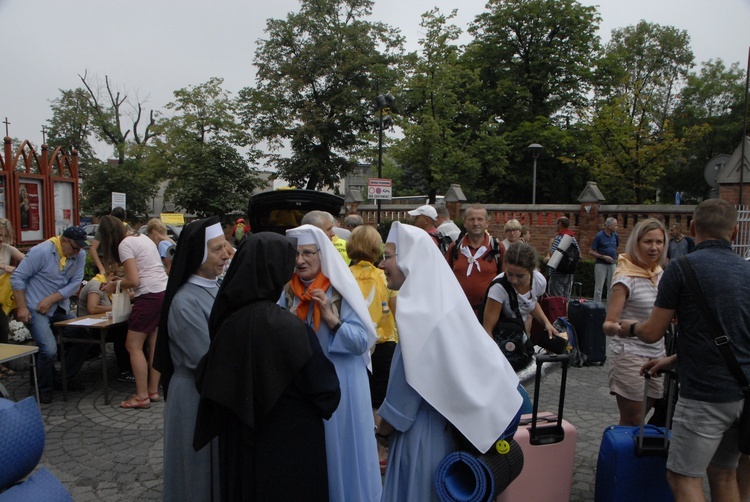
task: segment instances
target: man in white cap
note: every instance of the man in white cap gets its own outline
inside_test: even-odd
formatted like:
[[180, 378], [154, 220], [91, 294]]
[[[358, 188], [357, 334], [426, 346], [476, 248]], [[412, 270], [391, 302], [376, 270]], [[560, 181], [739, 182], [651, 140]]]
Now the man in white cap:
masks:
[[449, 423], [456, 427], [479, 451], [486, 452], [504, 432], [520, 408], [522, 400], [517, 390], [518, 377], [496, 344], [486, 335], [445, 259], [422, 232], [409, 225], [394, 222], [387, 239], [384, 257], [379, 266], [385, 271], [389, 289], [400, 291], [396, 318], [400, 339], [394, 355], [386, 398], [378, 413], [383, 419], [376, 432], [379, 441], [391, 443], [383, 489], [383, 501], [437, 500], [434, 478], [438, 464], [455, 446]]
[[438, 248], [440, 244], [440, 239], [439, 232], [436, 226], [438, 215], [436, 209], [430, 205], [423, 205], [407, 213], [413, 217], [413, 225], [427, 232], [433, 239]]

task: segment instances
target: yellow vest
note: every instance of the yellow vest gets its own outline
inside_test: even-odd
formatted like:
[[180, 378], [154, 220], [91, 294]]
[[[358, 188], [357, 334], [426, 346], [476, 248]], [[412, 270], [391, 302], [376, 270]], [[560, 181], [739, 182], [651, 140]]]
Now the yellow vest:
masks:
[[394, 316], [390, 309], [388, 303], [391, 296], [395, 296], [395, 292], [388, 290], [385, 276], [383, 270], [376, 268], [372, 263], [361, 261], [350, 267], [364, 297], [373, 323], [375, 324], [379, 343], [391, 341], [398, 342], [398, 336]]

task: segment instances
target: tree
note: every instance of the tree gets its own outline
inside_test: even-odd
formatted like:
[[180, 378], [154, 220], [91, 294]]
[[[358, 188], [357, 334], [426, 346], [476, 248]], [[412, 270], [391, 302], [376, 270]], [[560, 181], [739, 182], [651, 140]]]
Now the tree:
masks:
[[691, 72], [687, 77], [687, 82], [681, 93], [680, 103], [676, 107], [673, 120], [678, 137], [684, 136], [684, 131], [691, 131], [697, 126], [702, 126], [706, 132], [686, 144], [686, 151], [682, 162], [677, 162], [667, 168], [666, 175], [661, 183], [662, 190], [669, 193], [677, 191], [684, 192], [683, 199], [701, 201], [708, 189], [703, 174], [704, 167], [709, 160], [720, 154], [731, 154], [742, 139], [744, 84], [744, 74], [737, 62], [727, 67], [722, 59], [705, 61], [698, 72]]
[[51, 107], [53, 114], [52, 118], [48, 120], [48, 145], [53, 148], [62, 147], [66, 152], [70, 152], [74, 149], [78, 151], [80, 176], [84, 178], [88, 175], [91, 163], [98, 161], [91, 143], [91, 138], [93, 134], [93, 129], [87, 91], [82, 88], [68, 90], [60, 90], [61, 96], [52, 101]]
[[[384, 24], [367, 22], [363, 18], [371, 14], [372, 0], [301, 0], [301, 11], [288, 14], [286, 20], [268, 19], [266, 27], [267, 39], [259, 41], [254, 60], [257, 70], [257, 85], [240, 90], [242, 123], [250, 130], [255, 144], [265, 142], [274, 152], [266, 156], [267, 161], [278, 170], [279, 176], [296, 185], [312, 189], [322, 186], [333, 187], [355, 164], [350, 158], [360, 155], [372, 137], [370, 102], [380, 89], [387, 89], [395, 80], [396, 68], [402, 49], [402, 37], [393, 29]], [[288, 157], [277, 152], [284, 147], [292, 148]]]
[[158, 190], [158, 183], [146, 169], [144, 163], [135, 159], [126, 159], [123, 165], [114, 160], [107, 162], [93, 162], [90, 167], [88, 176], [82, 181], [81, 190], [83, 196], [81, 200], [81, 206], [83, 210], [98, 216], [104, 216], [111, 212], [112, 192], [121, 192], [127, 194], [127, 219], [141, 219], [149, 215], [149, 206], [147, 202], [155, 196]]
[[671, 116], [678, 102], [679, 92], [693, 63], [693, 56], [689, 46], [689, 37], [686, 31], [641, 21], [638, 25], [614, 30], [600, 65], [601, 86], [597, 89], [596, 104], [587, 129], [592, 141], [588, 153], [579, 162], [589, 168], [609, 200], [621, 203], [642, 203], [654, 199], [656, 186], [668, 167], [681, 159], [686, 143], [702, 133], [699, 127], [685, 130], [682, 137], [677, 137]]
[[[103, 90], [88, 81], [88, 74], [84, 73], [80, 78], [88, 93], [88, 99], [91, 112], [90, 118], [96, 135], [100, 139], [113, 147], [119, 165], [123, 165], [128, 156], [138, 159], [145, 155], [145, 148], [149, 140], [155, 136], [153, 128], [156, 122], [156, 114], [154, 110], [148, 112], [148, 121], [142, 133], [138, 130], [145, 113], [142, 103], [138, 100], [133, 105], [129, 100], [127, 94], [123, 95], [121, 91], [114, 89], [106, 75]], [[127, 118], [130, 123], [129, 129], [124, 125]], [[129, 112], [125, 111], [130, 108]]]
[[[170, 180], [164, 195], [171, 198], [178, 207], [202, 217], [214, 215], [222, 216], [238, 210], [243, 211], [253, 190], [262, 181], [248, 168], [248, 164], [237, 148], [247, 145], [247, 136], [236, 118], [236, 104], [222, 87], [223, 79], [211, 78], [206, 83], [174, 91], [175, 101], [166, 105], [167, 109], [176, 112], [176, 116], [163, 120], [156, 129], [163, 133], [157, 138], [149, 159]], [[250, 150], [249, 159], [255, 158], [257, 152]]]
[[469, 196], [475, 196], [480, 184], [486, 183], [486, 175], [490, 172], [499, 178], [505, 166], [505, 145], [493, 121], [482, 121], [480, 110], [469, 97], [480, 87], [475, 72], [459, 64], [460, 48], [452, 43], [460, 36], [460, 28], [447, 22], [456, 16], [456, 9], [448, 16], [442, 15], [437, 8], [422, 15], [421, 27], [426, 35], [419, 41], [422, 48], [418, 58], [409, 72], [410, 76], [406, 84], [410, 91], [404, 95], [404, 119], [400, 123], [405, 136], [394, 149], [394, 156], [401, 164], [405, 174], [403, 181], [427, 194], [433, 203], [437, 194], [447, 189], [451, 183], [460, 183]]
[[469, 66], [478, 69], [483, 87], [480, 106], [492, 117], [499, 117], [510, 129], [525, 121], [542, 117], [551, 118], [565, 109], [575, 109], [586, 105], [586, 95], [595, 80], [591, 63], [599, 52], [599, 39], [596, 33], [600, 19], [595, 7], [583, 6], [575, 0], [490, 0], [487, 5], [489, 11], [478, 15], [469, 30], [475, 38], [467, 47], [465, 58]]

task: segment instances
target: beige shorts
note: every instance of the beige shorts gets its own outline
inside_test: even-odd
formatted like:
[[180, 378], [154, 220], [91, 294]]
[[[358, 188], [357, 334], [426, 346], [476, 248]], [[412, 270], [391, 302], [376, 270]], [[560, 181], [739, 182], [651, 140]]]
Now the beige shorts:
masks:
[[[633, 401], [642, 402], [645, 382], [645, 377], [640, 375], [640, 369], [650, 358], [626, 352], [618, 354], [612, 354], [611, 366], [609, 376], [609, 388], [611, 394], [620, 396]], [[664, 386], [663, 377], [659, 376], [649, 379], [648, 397], [658, 399], [663, 398], [664, 390]]]

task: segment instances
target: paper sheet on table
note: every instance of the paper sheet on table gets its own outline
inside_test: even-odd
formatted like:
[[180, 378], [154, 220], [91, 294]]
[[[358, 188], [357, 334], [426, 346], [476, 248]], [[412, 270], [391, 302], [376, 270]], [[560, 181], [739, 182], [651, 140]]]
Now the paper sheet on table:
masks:
[[106, 322], [106, 318], [84, 318], [68, 323], [68, 325], [72, 325], [87, 326], [98, 324], [102, 322]]

